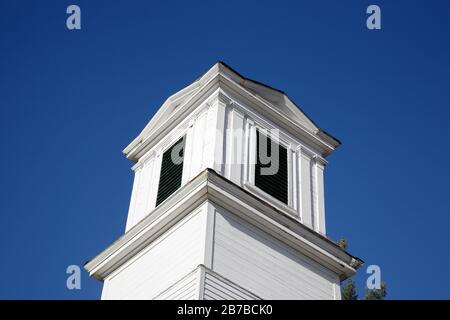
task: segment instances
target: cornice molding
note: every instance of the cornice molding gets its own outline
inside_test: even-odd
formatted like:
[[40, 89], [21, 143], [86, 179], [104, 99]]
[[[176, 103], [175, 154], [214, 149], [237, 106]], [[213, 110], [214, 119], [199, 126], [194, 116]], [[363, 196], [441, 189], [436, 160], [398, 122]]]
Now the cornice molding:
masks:
[[233, 103], [233, 100], [226, 94], [224, 90], [230, 89], [248, 100], [251, 107], [256, 106], [265, 109], [265, 115], [271, 117], [275, 122], [289, 131], [294, 132], [298, 139], [302, 140], [315, 146], [325, 155], [331, 153], [335, 148], [331, 143], [323, 134], [319, 135], [318, 132], [312, 132], [287, 116], [278, 110], [278, 108], [268, 101], [258, 96], [230, 78], [224, 73], [219, 71], [210, 75], [210, 79], [204, 79], [195, 90], [186, 100], [175, 109], [174, 113], [169, 116], [160, 126], [145, 134], [147, 136], [139, 136], [123, 150], [129, 159], [136, 161], [152, 146], [154, 141], [158, 141], [164, 134], [173, 129], [191, 112], [203, 102], [209, 103], [216, 98], [227, 106]]
[[318, 154], [316, 153], [310, 149], [302, 145], [299, 145], [297, 149], [298, 153], [299, 151], [300, 156], [307, 157], [308, 159], [312, 159]]
[[322, 157], [316, 154], [316, 155], [313, 156], [313, 160], [318, 164], [324, 167], [325, 166], [328, 164], [328, 161]]
[[85, 269], [95, 278], [102, 280], [169, 229], [203, 203], [209, 201], [244, 219], [281, 240], [295, 249], [337, 273], [343, 279], [353, 275], [356, 271], [355, 261], [362, 261], [344, 251], [336, 244], [324, 236], [310, 229], [286, 212], [281, 211], [270, 204], [238, 186], [208, 168], [181, 188], [100, 254], [85, 264]]

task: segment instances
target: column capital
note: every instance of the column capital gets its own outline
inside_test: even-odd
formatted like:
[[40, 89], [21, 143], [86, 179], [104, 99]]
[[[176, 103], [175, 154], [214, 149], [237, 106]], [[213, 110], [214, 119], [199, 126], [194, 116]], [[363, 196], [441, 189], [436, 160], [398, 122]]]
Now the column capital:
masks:
[[219, 90], [209, 97], [207, 104], [209, 106], [215, 105], [213, 104], [217, 101], [225, 105], [226, 106], [230, 106], [234, 103], [233, 102], [223, 91]]
[[313, 159], [315, 162], [316, 163], [321, 166], [324, 167], [327, 165], [328, 161], [326, 159], [319, 155], [315, 155], [314, 154]]
[[302, 145], [299, 145], [297, 149], [301, 156], [306, 156], [312, 160], [315, 155], [315, 153], [311, 150]]

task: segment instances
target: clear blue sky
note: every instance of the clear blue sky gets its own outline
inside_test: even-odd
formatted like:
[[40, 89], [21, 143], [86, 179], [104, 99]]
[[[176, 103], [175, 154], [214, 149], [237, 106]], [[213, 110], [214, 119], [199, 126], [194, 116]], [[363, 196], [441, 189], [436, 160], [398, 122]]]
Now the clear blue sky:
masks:
[[[450, 105], [450, 1], [440, 1], [277, 1], [55, 1], [0, 0], [0, 128], [1, 132], [0, 185], [0, 298], [100, 298], [101, 284], [82, 273], [82, 291], [66, 290], [66, 267], [71, 264], [82, 265], [123, 233], [132, 185], [131, 164], [120, 152], [134, 138], [168, 96], [193, 81], [218, 60], [223, 60], [242, 74], [285, 91], [324, 129], [343, 141], [343, 145], [330, 157], [326, 173], [326, 209], [328, 234], [333, 238], [348, 237], [350, 251], [370, 264], [379, 264], [391, 298], [450, 298], [450, 195], [449, 191], [450, 171], [449, 131]], [[82, 9], [82, 31], [66, 30], [66, 7], [77, 3]], [[368, 4], [378, 4], [382, 11], [382, 31], [369, 31], [365, 25]], [[356, 278], [361, 287], [366, 277], [364, 267]]]

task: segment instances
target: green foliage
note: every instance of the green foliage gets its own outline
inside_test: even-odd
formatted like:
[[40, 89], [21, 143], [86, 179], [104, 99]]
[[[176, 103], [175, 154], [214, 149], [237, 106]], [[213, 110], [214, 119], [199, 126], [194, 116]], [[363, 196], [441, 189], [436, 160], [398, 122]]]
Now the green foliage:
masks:
[[370, 289], [366, 288], [365, 291], [365, 295], [364, 299], [367, 300], [384, 300], [387, 294], [386, 288], [386, 284], [381, 282], [380, 289]]
[[346, 238], [341, 238], [337, 243], [340, 248], [344, 250], [347, 250], [348, 245], [347, 240]]
[[[346, 283], [342, 285], [341, 292], [341, 300], [358, 300], [358, 295], [356, 287], [356, 282], [352, 279], [348, 279]], [[366, 286], [365, 291], [364, 300], [383, 300], [387, 296], [386, 283], [381, 283], [380, 289], [368, 289]], [[348, 244], [346, 238], [342, 238], [336, 243], [340, 248], [347, 251]]]
[[342, 300], [357, 300], [358, 296], [356, 290], [356, 283], [353, 279], [349, 279], [342, 288], [341, 293]]
[[[356, 288], [356, 283], [353, 279], [349, 279], [341, 288], [341, 300], [358, 300], [358, 296]], [[364, 300], [383, 300], [387, 295], [387, 287], [385, 283], [381, 283], [380, 289], [368, 289], [366, 286], [365, 291]]]

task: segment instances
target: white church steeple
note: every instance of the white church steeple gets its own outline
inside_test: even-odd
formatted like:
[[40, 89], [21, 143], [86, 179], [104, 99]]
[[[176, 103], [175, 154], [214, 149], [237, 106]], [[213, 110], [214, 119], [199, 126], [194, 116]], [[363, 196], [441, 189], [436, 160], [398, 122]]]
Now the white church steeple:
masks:
[[102, 299], [340, 299], [340, 281], [354, 274], [362, 262], [341, 249], [326, 237], [324, 195], [324, 169], [327, 162], [325, 158], [339, 146], [339, 141], [322, 130], [310, 119], [282, 92], [244, 77], [220, 61], [192, 84], [168, 98], [144, 129], [124, 150], [124, 154], [135, 163], [132, 167], [135, 175], [125, 234], [85, 265], [90, 275], [104, 282]]

